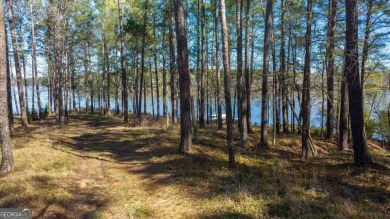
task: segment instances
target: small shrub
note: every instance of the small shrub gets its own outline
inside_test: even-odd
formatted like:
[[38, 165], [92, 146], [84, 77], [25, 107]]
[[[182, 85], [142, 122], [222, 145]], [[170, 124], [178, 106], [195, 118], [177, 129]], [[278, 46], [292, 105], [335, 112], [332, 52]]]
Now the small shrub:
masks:
[[40, 114], [39, 114], [41, 119], [44, 119], [48, 117], [49, 116], [48, 105], [47, 105], [42, 109], [41, 110]]
[[34, 107], [30, 110], [32, 111], [27, 111], [28, 121], [29, 122], [39, 120], [39, 116], [37, 111]]
[[[321, 134], [321, 128], [319, 127], [312, 127], [314, 126], [310, 127], [310, 132], [312, 136], [317, 137], [322, 137]], [[323, 133], [325, 136], [325, 129], [323, 129]]]

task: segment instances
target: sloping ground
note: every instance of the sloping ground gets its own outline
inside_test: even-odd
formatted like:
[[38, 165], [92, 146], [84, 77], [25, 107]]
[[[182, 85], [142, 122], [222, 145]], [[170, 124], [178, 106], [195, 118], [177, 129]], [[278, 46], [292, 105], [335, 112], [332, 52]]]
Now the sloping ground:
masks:
[[15, 171], [5, 176], [0, 176], [0, 207], [27, 207], [33, 209], [34, 217], [39, 218], [298, 218], [390, 218], [390, 153], [370, 142], [370, 147], [375, 164], [368, 168], [358, 168], [352, 165], [352, 151], [338, 152], [334, 143], [315, 140], [320, 152], [318, 156], [307, 161], [300, 159], [300, 137], [296, 135], [281, 136], [275, 147], [268, 151], [259, 150], [256, 146], [260, 130], [255, 129], [255, 133], [250, 135], [248, 147], [244, 149], [237, 149], [238, 168], [232, 172], [227, 169], [226, 136], [225, 131], [217, 131], [214, 126], [199, 131], [199, 140], [191, 154], [183, 155], [177, 152], [179, 140], [178, 125], [165, 129], [163, 121], [158, 122], [150, 117], [145, 118], [145, 127], [124, 126], [119, 119], [81, 113], [72, 114], [69, 124], [62, 127], [55, 125], [52, 120], [33, 124], [27, 131], [17, 127], [12, 136], [15, 149]]

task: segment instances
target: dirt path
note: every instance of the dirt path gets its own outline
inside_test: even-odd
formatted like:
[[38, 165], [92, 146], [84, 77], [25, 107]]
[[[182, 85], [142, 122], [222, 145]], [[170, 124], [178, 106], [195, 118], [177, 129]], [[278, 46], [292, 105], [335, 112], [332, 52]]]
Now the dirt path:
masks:
[[[50, 134], [50, 138], [57, 149], [72, 154], [77, 157], [73, 176], [68, 179], [67, 188], [74, 196], [67, 204], [66, 209], [75, 209], [70, 214], [61, 216], [67, 218], [184, 218], [193, 215], [194, 206], [190, 206], [191, 202], [174, 187], [168, 186], [174, 182], [169, 174], [154, 172], [153, 151], [146, 143], [155, 142], [152, 140], [132, 139], [131, 136], [140, 136], [145, 130], [123, 126], [114, 121], [98, 120], [86, 116], [78, 115], [73, 117], [69, 125], [57, 130], [53, 130]], [[59, 217], [59, 214], [49, 210], [43, 217]]]

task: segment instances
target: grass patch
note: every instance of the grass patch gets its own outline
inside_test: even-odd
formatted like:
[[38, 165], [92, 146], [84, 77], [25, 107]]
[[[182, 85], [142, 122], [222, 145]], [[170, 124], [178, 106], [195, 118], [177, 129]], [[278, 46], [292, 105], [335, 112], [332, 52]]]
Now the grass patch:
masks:
[[[276, 145], [266, 152], [257, 147], [259, 127], [254, 127], [254, 133], [249, 135], [247, 148], [236, 148], [237, 169], [233, 170], [226, 169], [228, 162], [226, 140], [226, 133], [211, 126], [204, 129], [199, 129], [198, 142], [194, 144], [192, 153], [184, 155], [178, 152], [179, 141], [179, 126], [165, 127], [165, 119], [157, 120], [148, 115], [144, 117], [144, 126], [140, 127], [135, 126], [136, 122], [132, 119], [129, 125], [123, 125], [120, 117], [104, 117], [97, 114], [80, 113], [71, 115], [71, 120], [68, 125], [63, 127], [34, 124], [32, 130], [17, 129], [13, 134], [13, 142], [15, 146], [15, 171], [0, 178], [0, 207], [28, 207], [36, 209], [35, 217], [40, 212], [55, 212], [64, 214], [68, 209], [74, 209], [75, 213], [72, 217], [107, 218], [304, 218], [385, 218], [390, 208], [390, 152], [369, 143], [375, 164], [366, 168], [357, 168], [352, 163], [353, 151], [338, 152], [335, 143], [314, 139], [315, 144], [319, 149], [319, 155], [311, 158], [307, 161], [300, 158], [300, 136], [293, 134], [278, 136]], [[239, 141], [238, 131], [235, 126], [234, 137], [237, 146]], [[49, 210], [42, 211], [48, 206]]]
[[291, 215], [291, 200], [287, 197], [274, 201], [269, 204], [269, 209], [268, 211], [269, 215], [273, 216], [284, 217], [289, 217], [287, 216]]

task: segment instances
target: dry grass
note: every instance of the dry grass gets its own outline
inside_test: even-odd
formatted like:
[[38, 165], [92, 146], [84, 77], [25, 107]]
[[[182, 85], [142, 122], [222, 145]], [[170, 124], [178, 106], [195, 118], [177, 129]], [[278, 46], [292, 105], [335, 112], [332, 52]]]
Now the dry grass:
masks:
[[300, 159], [300, 137], [296, 135], [280, 135], [275, 146], [269, 151], [259, 150], [256, 145], [259, 141], [259, 130], [255, 127], [254, 134], [250, 134], [248, 145], [245, 149], [237, 148], [237, 170], [227, 170], [226, 133], [211, 126], [199, 131], [199, 140], [194, 146], [193, 152], [185, 155], [178, 153], [179, 135], [177, 126], [165, 128], [163, 120], [157, 121], [149, 116], [145, 118], [143, 127], [136, 127], [133, 120], [128, 126], [122, 125], [120, 118], [107, 118], [97, 115], [79, 113], [71, 115], [71, 122], [63, 127], [59, 127], [48, 121], [36, 124], [27, 130], [17, 128], [12, 137], [15, 148], [16, 170], [12, 173], [0, 177], [0, 207], [28, 207], [33, 209], [34, 217], [56, 218], [385, 218], [389, 218], [390, 206], [390, 153], [370, 142], [370, 147], [375, 163], [371, 167], [359, 168], [352, 165], [352, 151], [338, 152], [334, 143], [315, 139], [315, 143], [319, 149], [320, 155], [307, 161]]

